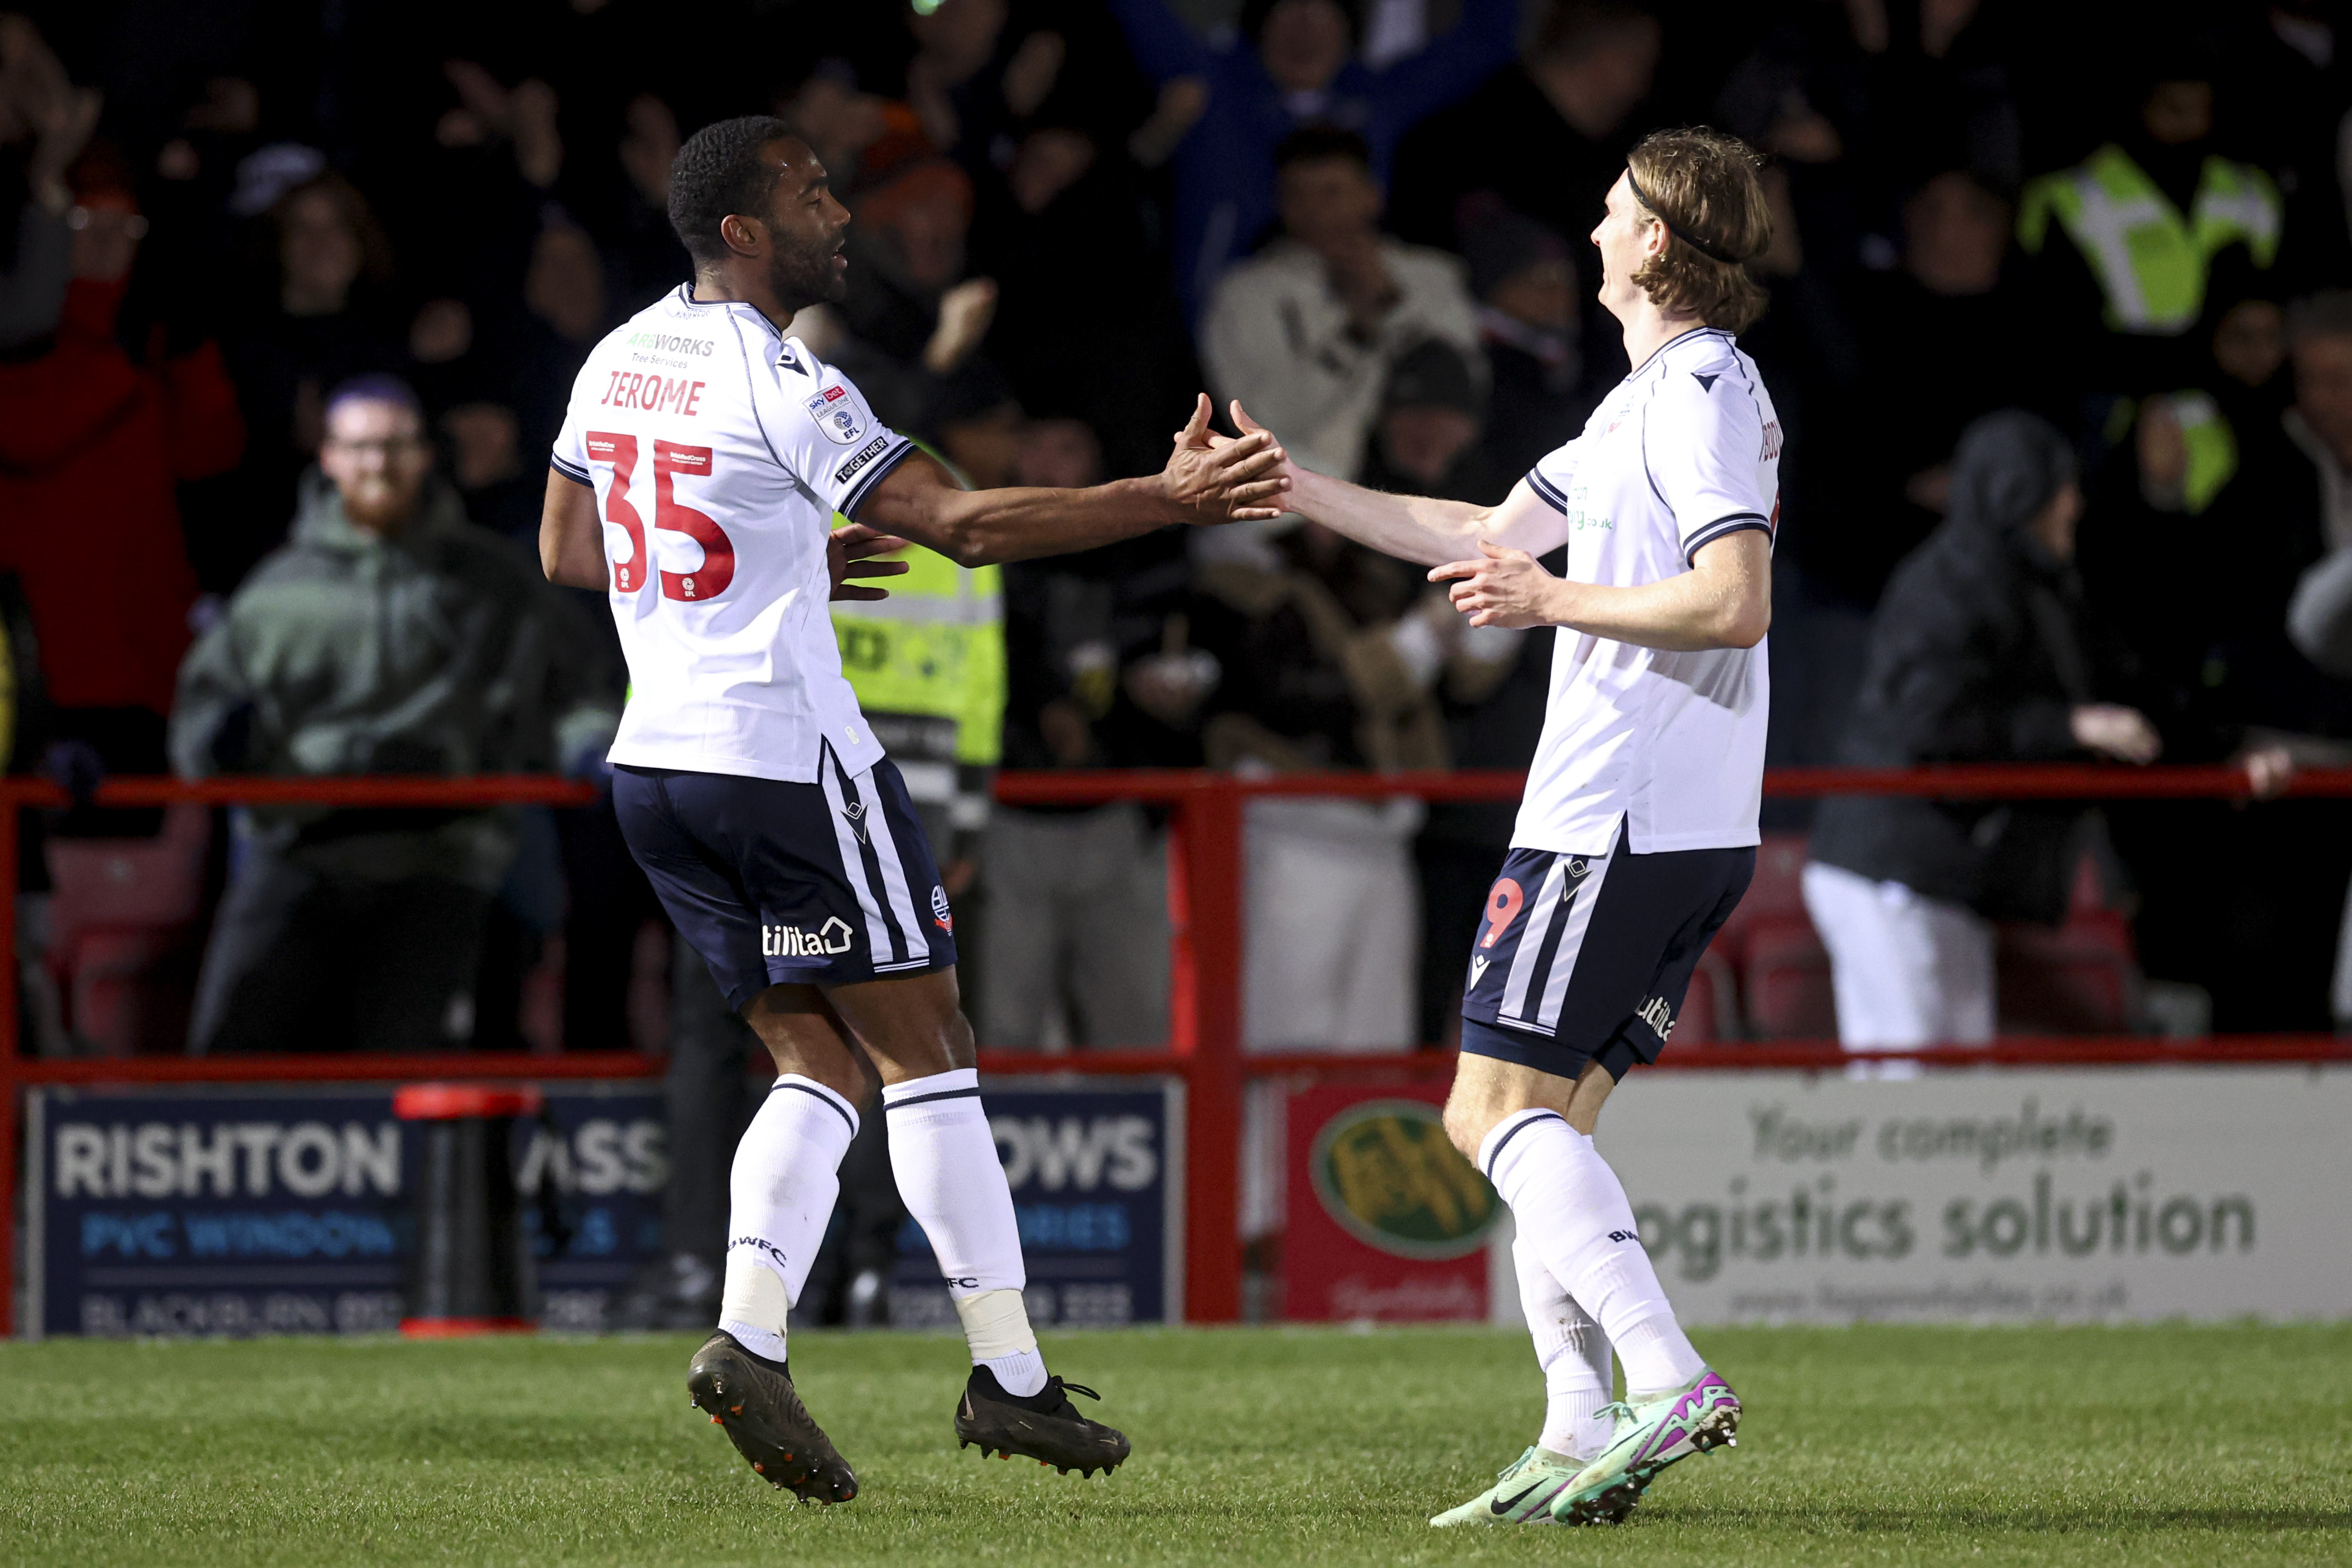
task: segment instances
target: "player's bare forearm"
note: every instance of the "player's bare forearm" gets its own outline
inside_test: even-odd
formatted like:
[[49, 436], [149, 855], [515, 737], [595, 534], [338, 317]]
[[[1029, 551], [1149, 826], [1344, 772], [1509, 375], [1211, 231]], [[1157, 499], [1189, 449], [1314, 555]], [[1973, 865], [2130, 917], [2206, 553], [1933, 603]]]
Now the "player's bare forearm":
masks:
[[963, 566], [975, 567], [1077, 551], [1137, 536], [1188, 518], [1155, 490], [1152, 480], [1129, 479], [1084, 489], [1021, 487], [964, 492], [934, 464], [920, 455], [898, 465], [858, 510], [861, 523], [914, 540]]
[[[1499, 507], [1481, 507], [1461, 502], [1380, 492], [1286, 464], [1282, 472], [1289, 486], [1282, 500], [1286, 508], [1381, 552], [1429, 566], [1475, 555], [1476, 540], [1497, 540], [1540, 554], [1559, 544], [1560, 516], [1539, 500], [1523, 480]], [[1231, 406], [1232, 418], [1245, 436], [1265, 433], [1236, 399]]]
[[972, 567], [1078, 551], [1181, 523], [1213, 523], [1279, 515], [1285, 456], [1271, 436], [1261, 434], [1212, 447], [1202, 439], [1207, 415], [1206, 398], [1201, 398], [1191, 423], [1177, 434], [1168, 466], [1157, 475], [1080, 489], [1016, 487], [978, 491], [961, 490], [939, 464], [920, 454], [898, 465], [861, 505], [857, 520], [887, 533], [910, 538], [963, 565]]
[[1433, 581], [1450, 582], [1452, 601], [1476, 625], [1527, 626], [1549, 624], [1624, 643], [1671, 652], [1752, 647], [1764, 637], [1771, 622], [1769, 540], [1761, 530], [1744, 530], [1709, 543], [1699, 551], [1690, 570], [1652, 583], [1626, 586], [1596, 585], [1552, 577], [1528, 552], [1482, 542], [1477, 557], [1443, 565], [1429, 573]]
[[1482, 537], [1488, 537], [1494, 509], [1429, 497], [1400, 496], [1372, 490], [1327, 476], [1297, 469], [1286, 498], [1289, 509], [1370, 548], [1401, 559], [1431, 565], [1460, 559]]
[[608, 586], [607, 566], [593, 487], [581, 484], [551, 468], [539, 538], [541, 563], [548, 580], [562, 586], [602, 590]]

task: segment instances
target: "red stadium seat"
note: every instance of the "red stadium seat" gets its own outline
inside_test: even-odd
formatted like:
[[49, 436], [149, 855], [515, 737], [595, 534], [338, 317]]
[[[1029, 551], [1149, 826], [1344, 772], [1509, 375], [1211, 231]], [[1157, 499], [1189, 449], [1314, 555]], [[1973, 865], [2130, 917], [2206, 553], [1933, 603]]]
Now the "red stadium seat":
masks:
[[162, 831], [154, 839], [50, 840], [46, 855], [55, 892], [51, 901], [47, 962], [58, 977], [70, 1030], [102, 1055], [178, 1050], [184, 1041], [195, 960], [194, 934], [201, 909], [211, 821], [205, 807], [183, 805], [167, 808]]
[[1807, 858], [1807, 838], [1802, 833], [1767, 834], [1759, 848], [1754, 877], [1736, 910], [1711, 943], [1710, 951], [1722, 956], [1735, 969], [1741, 968], [1748, 934], [1761, 923], [1794, 920], [1807, 923], [1801, 887], [1801, 873]]
[[1672, 1040], [1677, 1044], [1709, 1044], [1738, 1040], [1741, 1034], [1736, 982], [1732, 968], [1721, 954], [1710, 948], [1700, 959], [1673, 1027]]
[[1832, 1039], [1837, 1030], [1828, 955], [1808, 922], [1801, 915], [1793, 918], [1780, 916], [1755, 923], [1746, 936], [1744, 961], [1740, 967], [1745, 1019], [1751, 1037], [1762, 1039]]
[[2001, 928], [1997, 956], [2000, 1027], [2003, 1033], [2047, 1034], [2125, 1032], [2132, 1027], [2141, 982], [2128, 924], [2115, 911], [2083, 907], [2078, 904], [2062, 928], [2014, 924]]

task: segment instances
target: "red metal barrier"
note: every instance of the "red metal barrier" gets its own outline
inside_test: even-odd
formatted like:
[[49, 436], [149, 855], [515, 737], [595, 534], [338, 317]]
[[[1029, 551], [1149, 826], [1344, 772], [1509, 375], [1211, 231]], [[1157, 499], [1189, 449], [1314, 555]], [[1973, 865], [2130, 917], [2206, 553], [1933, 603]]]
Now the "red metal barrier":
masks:
[[[1010, 804], [1088, 804], [1131, 800], [1171, 806], [1171, 1009], [1170, 1049], [1061, 1055], [983, 1050], [982, 1071], [1005, 1073], [1176, 1074], [1186, 1082], [1186, 1320], [1232, 1322], [1241, 1315], [1242, 1258], [1238, 1239], [1242, 1088], [1245, 1077], [1297, 1072], [1447, 1072], [1451, 1053], [1243, 1055], [1242, 1051], [1244, 804], [1251, 796], [1273, 795], [1473, 801], [1516, 800], [1526, 779], [1514, 771], [1306, 773], [1248, 780], [1224, 774], [1169, 769], [1002, 774], [996, 794]], [[66, 805], [66, 794], [45, 780], [0, 779], [0, 1337], [14, 1332], [18, 1094], [37, 1084], [659, 1077], [662, 1060], [635, 1053], [416, 1056], [315, 1055], [49, 1061], [18, 1057], [13, 891], [18, 868], [17, 809]], [[1790, 768], [1767, 772], [1765, 793], [1793, 798], [1878, 793], [1950, 799], [2249, 799], [2245, 774], [2221, 767], [1979, 766], [1911, 769]], [[556, 779], [511, 776], [466, 779], [113, 779], [99, 786], [95, 802], [107, 807], [151, 807], [175, 803], [433, 808], [589, 804], [593, 788]], [[2183, 1042], [2154, 1040], [2004, 1040], [1984, 1049], [1862, 1054], [1956, 1066], [2352, 1061], [2352, 1047], [2331, 1037], [2277, 1036]], [[1680, 1048], [1660, 1065], [1675, 1070], [1843, 1069], [1856, 1058], [1827, 1041]], [[2300, 772], [2286, 792], [2297, 796], [2352, 798], [2352, 768]]]

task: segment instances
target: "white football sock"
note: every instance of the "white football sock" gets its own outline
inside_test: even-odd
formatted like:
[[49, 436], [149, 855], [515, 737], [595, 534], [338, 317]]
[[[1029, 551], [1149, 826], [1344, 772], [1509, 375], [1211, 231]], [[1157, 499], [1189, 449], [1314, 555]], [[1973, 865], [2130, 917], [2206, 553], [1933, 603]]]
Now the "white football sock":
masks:
[[902, 1199], [929, 1240], [965, 1328], [974, 1364], [989, 1367], [1007, 1393], [1023, 1396], [1043, 1391], [1047, 1376], [1023, 1302], [1025, 1271], [1011, 1196], [980, 1099], [975, 1069], [962, 1069], [886, 1086], [883, 1092], [893, 1173]]
[[1575, 1301], [1601, 1326], [1624, 1366], [1629, 1400], [1682, 1388], [1698, 1377], [1706, 1366], [1678, 1326], [1643, 1246], [1622, 1185], [1588, 1136], [1579, 1134], [1553, 1111], [1528, 1111], [1507, 1117], [1490, 1132], [1480, 1146], [1478, 1164], [1513, 1211], [1518, 1235]]
[[1538, 1447], [1577, 1459], [1593, 1458], [1606, 1447], [1614, 1425], [1599, 1414], [1611, 1401], [1612, 1373], [1610, 1343], [1600, 1326], [1570, 1297], [1522, 1237], [1512, 1244], [1522, 1306], [1534, 1339], [1535, 1352], [1546, 1377], [1546, 1413]]
[[787, 1321], [821, 1245], [839, 1192], [838, 1170], [859, 1123], [856, 1110], [845, 1098], [810, 1078], [790, 1073], [778, 1078], [737, 1148], [730, 1170], [730, 1208], [719, 1326], [756, 1354], [781, 1362], [785, 1358]]

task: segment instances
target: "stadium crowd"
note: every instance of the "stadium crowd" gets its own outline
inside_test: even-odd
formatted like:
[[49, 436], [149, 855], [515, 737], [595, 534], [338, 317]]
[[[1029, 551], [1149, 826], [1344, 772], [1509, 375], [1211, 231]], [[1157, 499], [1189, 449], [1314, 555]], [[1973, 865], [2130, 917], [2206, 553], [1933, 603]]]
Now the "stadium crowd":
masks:
[[[103, 773], [548, 771], [594, 780], [625, 681], [603, 605], [539, 580], [532, 559], [547, 451], [590, 346], [689, 273], [665, 212], [680, 134], [719, 116], [772, 110], [815, 147], [854, 214], [850, 296], [792, 329], [975, 486], [1085, 484], [1156, 469], [1196, 387], [1244, 402], [1307, 465], [1388, 488], [1495, 503], [1628, 371], [1585, 239], [1633, 141], [1656, 126], [1712, 122], [1761, 149], [1776, 217], [1764, 320], [1747, 336], [1786, 425], [1772, 651], [1774, 762], [2086, 759], [2237, 762], [2269, 792], [2295, 768], [2352, 755], [2352, 44], [2330, 3], [2033, 5], [2005, 0], [720, 0], [686, 26], [648, 0], [309, 6], [210, 0], [163, 9], [90, 3], [0, 17], [0, 158], [16, 216], [0, 230], [0, 558], [17, 690], [9, 767], [86, 787]], [[1523, 767], [1543, 717], [1550, 634], [1468, 629], [1414, 570], [1297, 518], [1147, 538], [1090, 554], [920, 580], [954, 692], [913, 690], [903, 758], [937, 757], [940, 856], [960, 900], [980, 1036], [992, 1045], [1150, 1043], [1166, 1019], [1165, 843], [1140, 806], [986, 810], [986, 768]], [[152, 841], [226, 890], [201, 955], [141, 959], [185, 1001], [131, 1019], [115, 1048], [695, 1043], [723, 1058], [739, 1027], [659, 920], [609, 812], [237, 812], [225, 835], [84, 804], [27, 824], [26, 1049], [65, 1052], [91, 1033], [44, 867], [79, 842]], [[1851, 800], [1767, 826], [1815, 832], [1802, 894], [1828, 946], [1848, 1040], [1980, 1039], [1993, 1031], [1997, 922], [2063, 919], [2087, 864], [2180, 1028], [2331, 1028], [2352, 827], [2326, 802], [2038, 808]], [[1401, 1047], [1445, 1035], [1468, 932], [1511, 831], [1504, 806], [1285, 800], [1252, 808], [1245, 1011], [1255, 1047]], [[1926, 975], [1931, 1016], [1865, 976]]]

